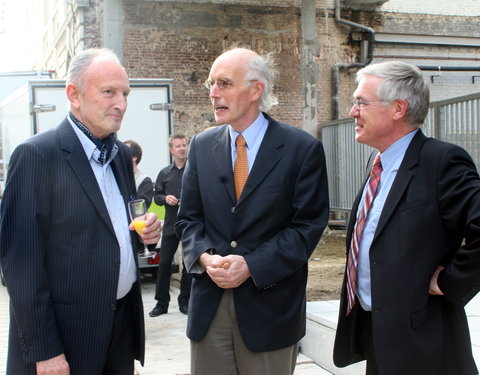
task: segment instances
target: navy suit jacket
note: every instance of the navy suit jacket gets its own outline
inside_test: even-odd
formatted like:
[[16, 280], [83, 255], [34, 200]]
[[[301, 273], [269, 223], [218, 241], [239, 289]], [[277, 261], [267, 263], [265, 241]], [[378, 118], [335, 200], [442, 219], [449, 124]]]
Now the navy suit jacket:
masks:
[[[478, 374], [473, 358], [464, 306], [480, 289], [480, 180], [472, 159], [463, 149], [455, 145], [427, 138], [418, 130], [407, 150], [383, 208], [370, 250], [373, 340], [376, 357], [380, 373], [391, 375], [420, 374], [425, 375], [469, 375]], [[334, 351], [334, 360], [337, 366], [344, 366], [364, 359], [358, 345], [358, 303], [347, 318], [346, 313], [347, 298], [345, 277], [342, 291], [337, 333]], [[440, 275], [439, 286], [446, 296], [435, 296], [428, 293], [430, 280], [438, 264], [447, 267]], [[359, 193], [353, 206], [347, 233], [347, 249], [350, 243], [363, 188]]]
[[[196, 272], [198, 257], [209, 248], [221, 255], [236, 254], [244, 257], [253, 276], [233, 290], [234, 300], [239, 329], [246, 346], [253, 351], [269, 351], [293, 345], [304, 335], [306, 310], [305, 289], [307, 281], [308, 259], [317, 244], [328, 221], [328, 191], [324, 152], [321, 142], [303, 131], [279, 122], [265, 115], [269, 124], [241, 197], [237, 203], [235, 199], [229, 131], [226, 125], [200, 133], [192, 139], [183, 181], [181, 200], [176, 228], [178, 234], [181, 238], [185, 265], [190, 273]], [[193, 278], [188, 317], [187, 336], [194, 341], [199, 341], [204, 337], [215, 314], [224, 290], [216, 286], [206, 273], [202, 273]]]
[[[110, 218], [99, 187], [82, 145], [69, 122], [65, 119], [57, 128], [33, 137], [17, 147], [11, 158], [4, 197], [2, 201], [0, 243], [2, 266], [11, 301], [8, 370], [8, 374], [35, 374], [35, 363], [65, 353], [73, 374], [101, 374], [111, 337], [115, 308], [120, 259], [120, 250]], [[111, 164], [120, 190], [126, 203], [135, 193], [131, 156], [129, 148], [118, 141], [119, 152]], [[138, 282], [133, 285], [136, 320], [136, 358], [143, 362], [144, 350], [144, 333], [143, 308]], [[137, 245], [136, 237], [132, 234], [135, 250]]]

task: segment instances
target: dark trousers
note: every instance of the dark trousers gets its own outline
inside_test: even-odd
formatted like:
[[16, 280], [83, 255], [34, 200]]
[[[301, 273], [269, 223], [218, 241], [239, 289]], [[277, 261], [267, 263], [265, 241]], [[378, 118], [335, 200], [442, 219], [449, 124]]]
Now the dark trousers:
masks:
[[[164, 309], [167, 309], [170, 301], [170, 296], [169, 292], [170, 284], [170, 280], [172, 272], [172, 262], [180, 240], [174, 235], [163, 237], [162, 238], [160, 249], [160, 261], [157, 274], [155, 298], [158, 306]], [[180, 286], [180, 293], [178, 297], [178, 305], [188, 306], [189, 296], [190, 298], [191, 280], [191, 276], [187, 274], [184, 266], [183, 265]]]
[[134, 305], [132, 299], [132, 293], [131, 291], [124, 297], [117, 301], [112, 337], [104, 368], [102, 375], [133, 375], [134, 371], [134, 342], [135, 338], [134, 329]]
[[357, 304], [359, 325], [358, 329], [357, 338], [361, 347], [363, 356], [366, 360], [366, 375], [379, 375], [379, 372], [376, 359], [374, 348], [373, 338], [372, 323], [372, 312], [363, 310], [358, 300], [357, 299]]

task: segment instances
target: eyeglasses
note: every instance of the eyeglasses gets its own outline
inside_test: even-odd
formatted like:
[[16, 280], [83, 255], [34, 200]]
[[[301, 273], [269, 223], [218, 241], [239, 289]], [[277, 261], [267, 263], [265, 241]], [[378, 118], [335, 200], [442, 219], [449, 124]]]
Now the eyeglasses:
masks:
[[204, 83], [205, 87], [209, 90], [211, 90], [214, 85], [218, 85], [216, 86], [221, 90], [227, 89], [231, 87], [233, 87], [233, 83], [236, 82], [251, 82], [255, 80], [246, 80], [232, 81], [225, 79], [219, 79], [217, 80], [206, 80]]
[[352, 99], [353, 106], [357, 106], [358, 109], [362, 109], [364, 105], [375, 103], [386, 103], [386, 101], [384, 100], [360, 100]]

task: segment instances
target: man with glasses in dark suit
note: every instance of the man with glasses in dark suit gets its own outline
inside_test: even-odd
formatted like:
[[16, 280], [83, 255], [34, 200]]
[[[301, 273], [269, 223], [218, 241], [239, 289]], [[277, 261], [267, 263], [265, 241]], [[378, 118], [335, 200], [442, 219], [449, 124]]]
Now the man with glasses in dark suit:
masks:
[[343, 286], [334, 352], [334, 362], [342, 367], [366, 359], [367, 375], [471, 375], [478, 374], [473, 358], [468, 326], [464, 307], [480, 289], [480, 179], [472, 159], [461, 147], [424, 136], [420, 128], [429, 110], [429, 88], [419, 68], [403, 62], [386, 62], [367, 66], [357, 73], [358, 86], [354, 93], [354, 104], [349, 114], [355, 119], [355, 140], [378, 149], [370, 174], [353, 205], [347, 232], [348, 259]]
[[206, 84], [217, 123], [224, 125], [202, 132], [192, 139], [183, 182], [181, 201], [176, 229], [182, 240], [185, 266], [193, 278], [189, 309], [187, 334], [191, 341], [191, 375], [292, 375], [295, 368], [299, 341], [305, 333], [306, 317], [306, 287], [309, 257], [319, 241], [328, 219], [328, 192], [324, 154], [321, 142], [304, 131], [275, 120], [265, 113], [277, 102], [272, 93], [274, 70], [271, 56], [261, 56], [245, 48], [235, 48], [220, 55], [213, 64]]

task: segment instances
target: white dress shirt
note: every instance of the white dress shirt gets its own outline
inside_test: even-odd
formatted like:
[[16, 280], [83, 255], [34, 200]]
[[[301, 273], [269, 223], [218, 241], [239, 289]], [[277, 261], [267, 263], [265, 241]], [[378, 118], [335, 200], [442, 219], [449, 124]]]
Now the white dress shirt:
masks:
[[[358, 286], [357, 293], [360, 303], [365, 311], [371, 311], [372, 307], [371, 296], [371, 285], [369, 252], [378, 224], [384, 205], [396, 176], [398, 170], [402, 162], [407, 149], [417, 130], [415, 130], [401, 138], [391, 145], [380, 155], [382, 167], [380, 182], [378, 186], [376, 196], [369, 211], [360, 242], [359, 257], [357, 269], [358, 277]], [[365, 186], [359, 207], [363, 207], [368, 181]], [[357, 219], [358, 214], [361, 210], [357, 210]]]
[[124, 201], [118, 186], [112, 169], [110, 164], [115, 157], [119, 148], [115, 145], [107, 161], [102, 165], [98, 160], [100, 152], [93, 142], [75, 125], [68, 116], [69, 121], [78, 137], [89, 161], [99, 186], [114, 229], [120, 250], [120, 270], [117, 291], [117, 299], [123, 298], [130, 290], [133, 284], [136, 280], [136, 270], [133, 247], [132, 247], [130, 230], [128, 228], [129, 221]]

